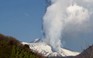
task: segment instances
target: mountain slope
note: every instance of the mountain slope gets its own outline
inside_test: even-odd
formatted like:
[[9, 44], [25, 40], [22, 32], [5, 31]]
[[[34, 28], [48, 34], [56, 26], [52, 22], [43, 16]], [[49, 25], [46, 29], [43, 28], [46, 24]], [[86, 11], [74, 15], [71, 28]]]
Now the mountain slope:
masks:
[[60, 52], [53, 52], [51, 46], [50, 46], [43, 42], [32, 43], [22, 42], [23, 45], [26, 44], [30, 46], [30, 50], [31, 49], [34, 51], [36, 51], [44, 55], [45, 56], [51, 57], [58, 56], [64, 56], [62, 57], [71, 56], [75, 56], [79, 54], [78, 52], [74, 52], [63, 48], [60, 49]]
[[93, 58], [93, 45], [91, 46], [85, 50], [80, 54], [75, 57], [76, 58]]
[[19, 42], [19, 41], [12, 37], [2, 35], [1, 33], [0, 36], [0, 58], [45, 58], [43, 56], [35, 52], [31, 52], [33, 51], [30, 49], [28, 45], [24, 45]]

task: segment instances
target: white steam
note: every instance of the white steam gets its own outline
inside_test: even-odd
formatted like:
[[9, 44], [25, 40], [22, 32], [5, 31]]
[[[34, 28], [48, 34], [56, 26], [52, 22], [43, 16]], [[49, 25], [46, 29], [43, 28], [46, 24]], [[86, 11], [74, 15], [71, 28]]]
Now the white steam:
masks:
[[61, 42], [63, 31], [65, 31], [65, 27], [66, 28], [71, 25], [74, 25], [78, 27], [79, 26], [80, 28], [80, 25], [84, 25], [89, 19], [90, 14], [89, 9], [87, 9], [84, 5], [83, 7], [82, 3], [88, 2], [88, 3], [93, 0], [84, 0], [86, 1], [82, 0], [81, 4], [77, 2], [77, 0], [51, 0], [51, 5], [48, 7], [46, 12], [43, 18], [43, 29], [45, 36], [44, 35], [46, 43], [52, 46], [52, 47], [55, 51], [59, 51], [59, 49], [60, 49], [62, 45], [61, 46]]
[[67, 20], [67, 24], [69, 22], [77, 24], [81, 24], [89, 18], [89, 14], [88, 10], [76, 4], [72, 5], [67, 8], [67, 14], [68, 16], [66, 20]]

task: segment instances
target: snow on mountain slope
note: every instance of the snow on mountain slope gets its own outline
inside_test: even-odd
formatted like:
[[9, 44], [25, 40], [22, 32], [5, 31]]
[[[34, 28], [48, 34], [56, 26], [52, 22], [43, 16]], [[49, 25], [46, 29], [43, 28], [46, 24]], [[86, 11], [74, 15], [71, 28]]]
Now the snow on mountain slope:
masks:
[[79, 54], [79, 52], [76, 52], [72, 51], [62, 48], [60, 48], [60, 52], [53, 52], [51, 46], [50, 46], [43, 42], [33, 43], [22, 42], [23, 45], [26, 44], [30, 46], [30, 50], [31, 49], [34, 51], [38, 51], [36, 52], [40, 53], [45, 56], [65, 56], [63, 57], [68, 56], [75, 56]]

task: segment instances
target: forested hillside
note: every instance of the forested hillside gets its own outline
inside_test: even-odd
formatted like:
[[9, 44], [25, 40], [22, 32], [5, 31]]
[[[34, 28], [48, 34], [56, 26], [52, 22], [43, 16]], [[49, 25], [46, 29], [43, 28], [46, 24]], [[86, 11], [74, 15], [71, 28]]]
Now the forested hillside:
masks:
[[5, 36], [1, 34], [0, 35], [0, 58], [45, 58], [40, 54], [32, 52], [28, 45], [23, 45], [19, 42], [21, 41], [19, 41], [14, 38], [9, 36]]

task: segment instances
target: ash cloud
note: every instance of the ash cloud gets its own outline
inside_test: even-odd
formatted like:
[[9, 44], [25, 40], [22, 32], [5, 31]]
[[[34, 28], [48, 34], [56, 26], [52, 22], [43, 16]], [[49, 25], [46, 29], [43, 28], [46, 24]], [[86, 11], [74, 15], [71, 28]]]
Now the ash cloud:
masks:
[[[58, 51], [59, 51], [59, 49], [63, 46], [61, 42], [64, 40], [65, 41], [69, 42], [69, 40], [72, 40], [70, 39], [64, 39], [70, 36], [71, 38], [71, 36], [74, 37], [73, 40], [74, 44], [75, 43], [75, 39], [74, 38], [75, 38], [79, 35], [78, 34], [84, 33], [88, 34], [87, 33], [91, 32], [93, 28], [91, 27], [93, 27], [92, 24], [93, 26], [92, 21], [93, 23], [92, 17], [93, 13], [92, 15], [93, 11], [91, 10], [93, 10], [92, 6], [93, 6], [92, 2], [93, 4], [93, 1], [91, 0], [68, 0], [70, 1], [66, 0], [50, 0], [51, 2], [51, 3], [47, 8], [47, 10], [43, 18], [43, 31], [45, 35], [44, 36], [45, 42], [50, 45], [52, 46], [53, 50]], [[83, 39], [77, 39], [80, 40], [85, 40]], [[68, 44], [72, 43], [70, 41], [70, 43], [66, 43]], [[77, 45], [79, 43], [77, 42], [76, 42]], [[65, 45], [64, 46], [65, 48]]]

